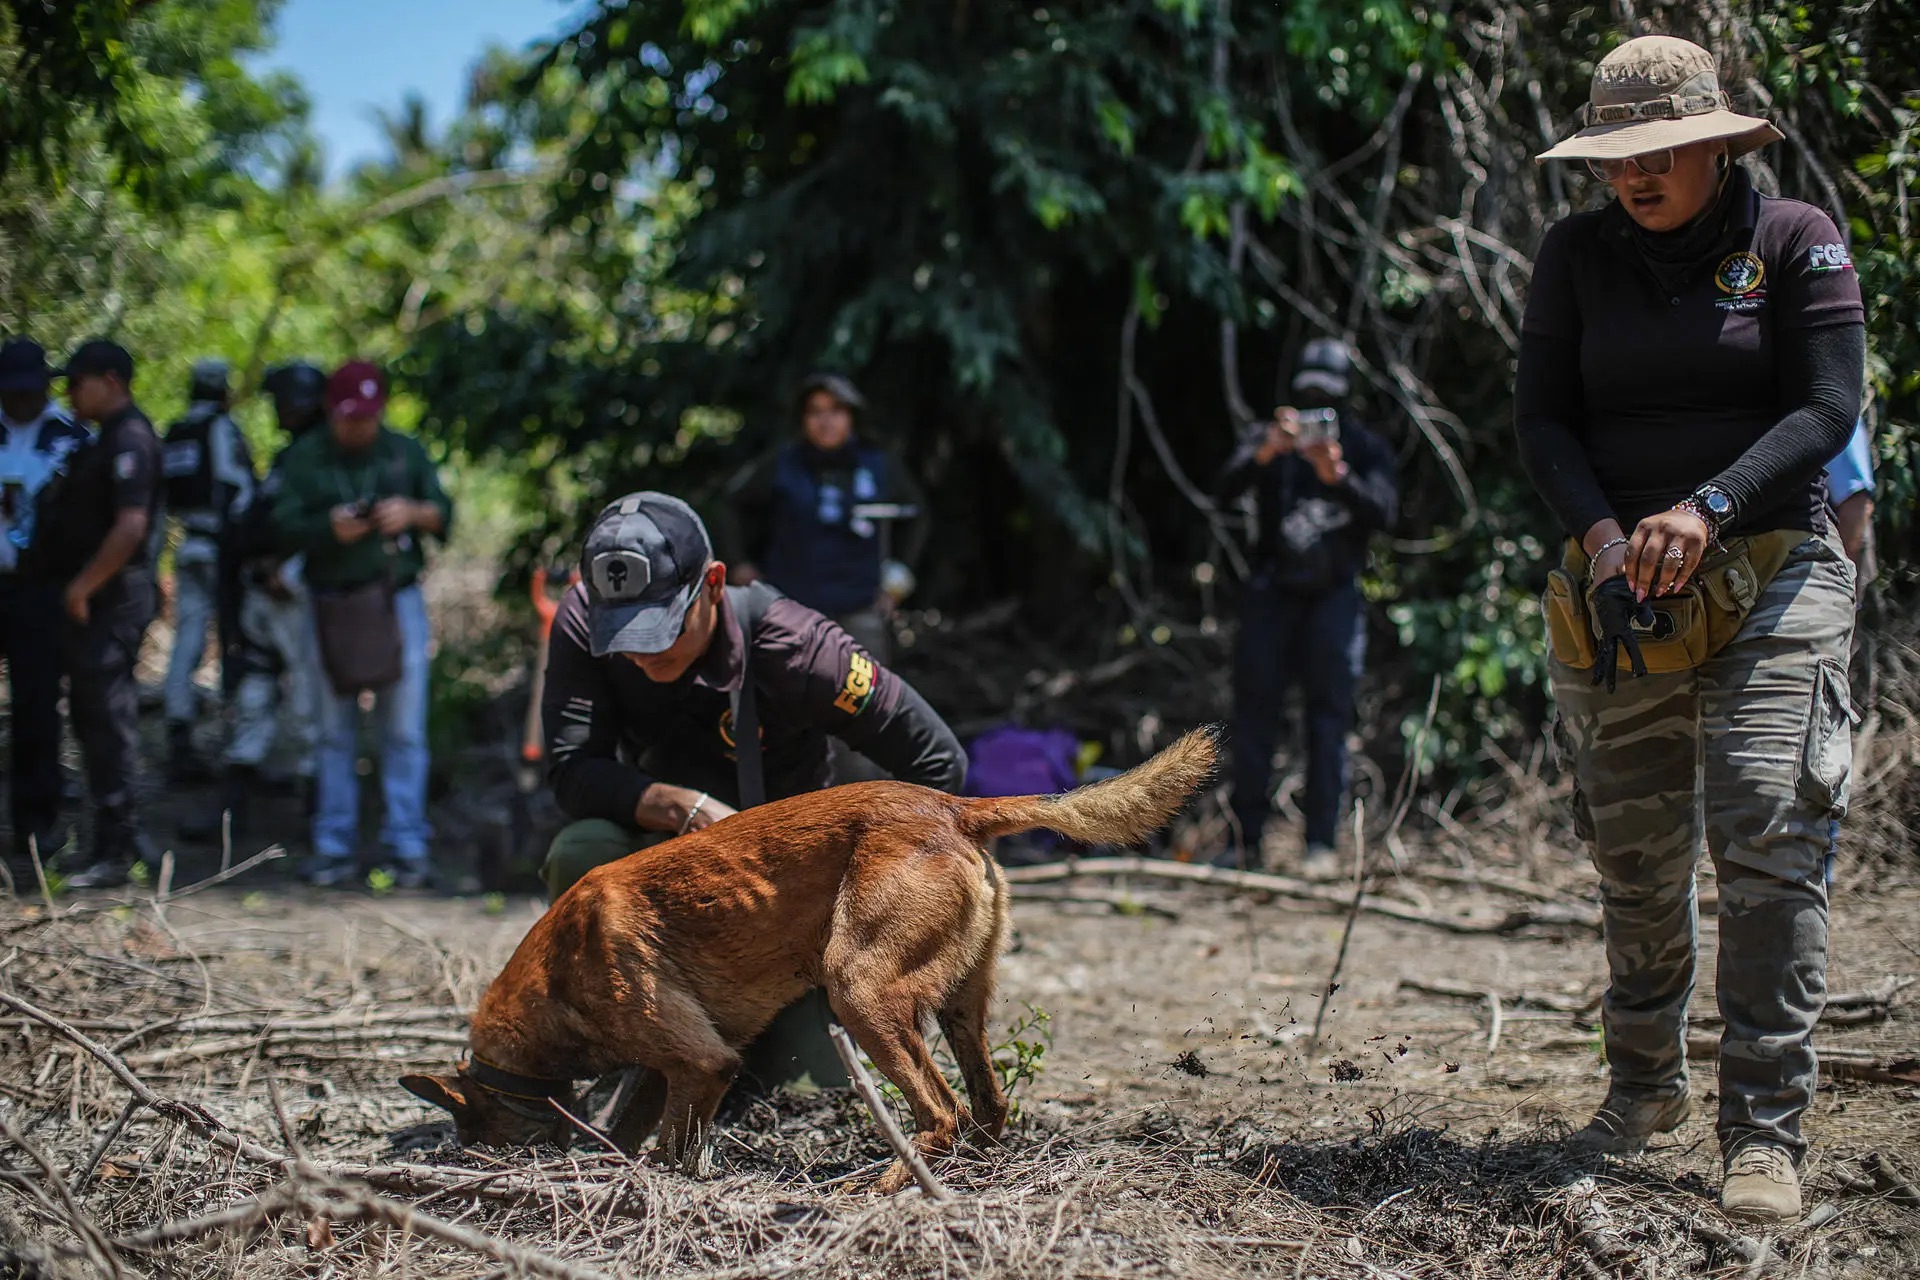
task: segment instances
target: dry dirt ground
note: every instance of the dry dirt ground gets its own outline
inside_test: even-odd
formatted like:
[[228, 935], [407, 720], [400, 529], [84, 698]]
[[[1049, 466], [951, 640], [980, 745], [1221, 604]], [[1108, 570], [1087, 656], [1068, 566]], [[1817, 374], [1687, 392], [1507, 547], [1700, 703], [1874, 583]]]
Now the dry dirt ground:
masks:
[[[1018, 902], [1016, 944], [1002, 965], [1002, 1030], [1045, 1010], [1043, 1072], [1015, 1091], [1024, 1112], [1003, 1150], [939, 1165], [954, 1200], [939, 1205], [916, 1191], [882, 1202], [860, 1190], [888, 1150], [861, 1104], [839, 1094], [754, 1103], [727, 1125], [703, 1180], [628, 1162], [582, 1141], [570, 1154], [457, 1150], [438, 1114], [392, 1084], [402, 1070], [443, 1067], [460, 1049], [465, 1014], [538, 911], [534, 900], [324, 893], [248, 878], [158, 904], [149, 892], [109, 901], [0, 902], [0, 1275], [246, 1276], [1078, 1277], [1399, 1276], [1911, 1276], [1920, 1271], [1920, 1208], [1909, 1203], [1920, 1157], [1920, 1001], [1895, 985], [1920, 971], [1920, 890], [1844, 892], [1834, 906], [1833, 991], [1870, 993], [1821, 1044], [1880, 1067], [1883, 1080], [1825, 1079], [1808, 1127], [1816, 1145], [1806, 1173], [1812, 1225], [1750, 1235], [1718, 1216], [1710, 1061], [1695, 1073], [1704, 1106], [1672, 1140], [1639, 1161], [1579, 1163], [1556, 1143], [1600, 1097], [1604, 1070], [1589, 1012], [1603, 975], [1599, 939], [1578, 924], [1475, 937], [1368, 913], [1359, 915], [1317, 1047], [1309, 1037], [1345, 923], [1339, 908], [1139, 878], [1032, 889], [1102, 900]], [[1507, 892], [1406, 879], [1381, 884], [1380, 896], [1449, 917], [1494, 918], [1528, 900]], [[128, 1108], [129, 1085], [5, 996], [68, 1020], [160, 1095], [205, 1111]], [[1696, 1011], [1711, 1032], [1711, 928]]]

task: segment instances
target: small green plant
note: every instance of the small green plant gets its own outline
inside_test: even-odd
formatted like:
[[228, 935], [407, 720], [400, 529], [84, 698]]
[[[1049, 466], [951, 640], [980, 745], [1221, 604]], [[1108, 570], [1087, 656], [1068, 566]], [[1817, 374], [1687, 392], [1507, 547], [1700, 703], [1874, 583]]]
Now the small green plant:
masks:
[[1006, 1040], [993, 1050], [992, 1058], [1010, 1103], [1009, 1117], [1017, 1119], [1023, 1112], [1018, 1094], [1020, 1086], [1039, 1077], [1044, 1069], [1044, 1059], [1052, 1045], [1051, 1016], [1045, 1009], [1029, 1002], [1023, 1015], [1009, 1028]]
[[153, 874], [145, 862], [135, 860], [129, 872], [129, 877], [132, 883], [138, 886], [145, 887], [153, 881]]
[[382, 897], [392, 893], [396, 886], [396, 879], [392, 872], [385, 868], [377, 868], [369, 872], [366, 883], [376, 897]]
[[506, 898], [504, 893], [496, 891], [487, 893], [483, 896], [482, 903], [484, 913], [489, 916], [499, 916], [504, 914], [506, 907]]

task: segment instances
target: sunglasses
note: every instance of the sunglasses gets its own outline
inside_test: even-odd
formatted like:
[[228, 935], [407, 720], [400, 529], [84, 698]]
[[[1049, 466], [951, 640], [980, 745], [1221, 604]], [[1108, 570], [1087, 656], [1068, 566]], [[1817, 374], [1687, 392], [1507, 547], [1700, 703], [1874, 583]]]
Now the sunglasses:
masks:
[[1586, 163], [1589, 170], [1597, 179], [1609, 182], [1617, 180], [1624, 175], [1630, 163], [1647, 176], [1662, 176], [1671, 172], [1674, 165], [1674, 152], [1671, 147], [1626, 158], [1588, 159]]

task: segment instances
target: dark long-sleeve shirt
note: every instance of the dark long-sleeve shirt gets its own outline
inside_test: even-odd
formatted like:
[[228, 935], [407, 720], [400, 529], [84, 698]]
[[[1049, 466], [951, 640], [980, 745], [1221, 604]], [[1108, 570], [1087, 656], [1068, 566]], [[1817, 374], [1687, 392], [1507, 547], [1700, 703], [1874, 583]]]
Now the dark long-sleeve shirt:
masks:
[[1341, 451], [1349, 472], [1333, 485], [1324, 484], [1311, 464], [1297, 453], [1283, 454], [1263, 465], [1254, 457], [1262, 439], [1257, 435], [1243, 442], [1224, 467], [1215, 488], [1219, 502], [1231, 502], [1252, 488], [1256, 495], [1258, 528], [1255, 554], [1273, 585], [1299, 590], [1322, 590], [1355, 577], [1365, 565], [1368, 540], [1374, 532], [1391, 526], [1397, 517], [1398, 499], [1395, 458], [1384, 440], [1343, 412], [1339, 424]]
[[[584, 587], [576, 585], [566, 595], [553, 626], [542, 704], [550, 783], [560, 808], [573, 819], [602, 818], [630, 825], [644, 791], [655, 781], [704, 791], [738, 808], [730, 695], [749, 677], [755, 682], [767, 798], [776, 799], [819, 789], [831, 783], [827, 737], [836, 737], [900, 779], [957, 794], [966, 774], [966, 755], [950, 729], [910, 685], [876, 663], [834, 622], [765, 586], [728, 589], [712, 645], [696, 666], [678, 681], [658, 684], [618, 653], [594, 659], [588, 646], [588, 604]], [[749, 643], [741, 625], [749, 591], [763, 593], [764, 609]]]
[[1850, 257], [1832, 221], [1812, 205], [1760, 196], [1737, 169], [1691, 261], [1674, 259], [1661, 238], [1638, 233], [1619, 205], [1564, 220], [1550, 229], [1538, 255], [1523, 328], [1514, 415], [1523, 460], [1537, 488], [1572, 537], [1611, 515], [1627, 530], [1710, 482], [1724, 489], [1736, 504], [1732, 533], [1827, 527], [1822, 468], [1845, 445], [1858, 412], [1864, 355], [1864, 310]]

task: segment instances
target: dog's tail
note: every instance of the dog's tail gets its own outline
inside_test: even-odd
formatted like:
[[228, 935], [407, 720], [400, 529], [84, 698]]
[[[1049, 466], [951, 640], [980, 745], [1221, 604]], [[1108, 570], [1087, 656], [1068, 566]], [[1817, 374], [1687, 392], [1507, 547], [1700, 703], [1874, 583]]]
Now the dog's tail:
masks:
[[1141, 843], [1180, 810], [1190, 796], [1211, 778], [1218, 760], [1220, 735], [1216, 726], [1193, 730], [1162, 752], [1124, 774], [1061, 795], [989, 798], [964, 801], [959, 826], [974, 841], [1044, 828], [1085, 844], [1131, 846]]

